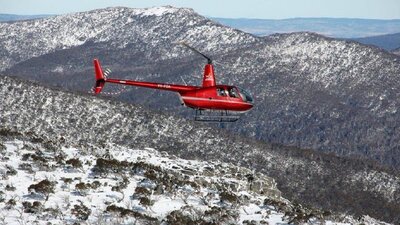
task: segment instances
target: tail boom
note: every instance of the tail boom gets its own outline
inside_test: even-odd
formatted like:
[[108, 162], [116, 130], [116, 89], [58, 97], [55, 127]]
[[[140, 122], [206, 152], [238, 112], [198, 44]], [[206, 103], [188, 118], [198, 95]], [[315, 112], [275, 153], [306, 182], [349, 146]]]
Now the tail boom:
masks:
[[106, 79], [105, 81], [109, 83], [121, 84], [126, 85], [141, 87], [147, 88], [164, 90], [177, 92], [180, 93], [184, 93], [190, 91], [192, 91], [198, 89], [198, 87], [194, 86], [179, 85], [173, 84], [158, 83], [150, 82], [145, 82], [130, 80], [110, 79]]
[[105, 77], [99, 61], [98, 59], [94, 59], [94, 63], [95, 75], [96, 82], [94, 87], [93, 90], [95, 94], [99, 94], [102, 90], [106, 82], [109, 83], [113, 83], [118, 84], [135, 86], [148, 88], [164, 90], [177, 92], [180, 93], [184, 93], [189, 91], [193, 91], [199, 88], [200, 87], [192, 86], [181, 85], [169, 84], [162, 83], [146, 82], [131, 80], [111, 79], [109, 79]]

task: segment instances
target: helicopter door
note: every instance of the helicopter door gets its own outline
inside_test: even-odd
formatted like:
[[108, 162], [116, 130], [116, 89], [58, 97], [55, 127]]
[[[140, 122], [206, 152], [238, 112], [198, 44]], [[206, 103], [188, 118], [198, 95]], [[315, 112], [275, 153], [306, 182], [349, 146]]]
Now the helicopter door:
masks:
[[239, 93], [237, 89], [233, 87], [229, 87], [228, 90], [229, 96], [232, 98], [240, 98], [240, 97]]
[[217, 95], [223, 97], [227, 97], [227, 93], [225, 89], [221, 87], [219, 87], [215, 90], [217, 91]]

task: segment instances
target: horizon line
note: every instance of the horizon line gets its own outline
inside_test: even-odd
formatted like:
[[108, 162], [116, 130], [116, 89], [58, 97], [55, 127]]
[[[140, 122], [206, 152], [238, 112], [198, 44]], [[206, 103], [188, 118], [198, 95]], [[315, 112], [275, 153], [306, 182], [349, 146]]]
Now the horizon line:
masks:
[[[305, 19], [336, 19], [341, 20], [339, 19], [346, 20], [379, 20], [383, 21], [400, 20], [400, 18], [383, 19], [377, 18], [372, 18], [350, 17], [298, 17], [278, 18], [280, 19], [274, 18], [263, 18], [241, 17], [224, 17], [214, 16], [202, 15], [209, 18], [218, 19], [222, 19], [243, 20], [284, 20]], [[6, 13], [0, 12], [0, 15], [19, 16], [58, 16], [77, 13], [93, 11], [94, 10], [98, 10], [98, 9], [94, 9], [92, 10], [82, 11], [65, 13], [59, 14], [43, 13], [45, 14], [24, 14]], [[99, 8], [99, 9], [116, 8], [118, 7], [108, 7], [106, 8]], [[131, 8], [129, 7], [124, 7], [127, 8]], [[131, 9], [135, 9], [137, 8], [133, 8]]]

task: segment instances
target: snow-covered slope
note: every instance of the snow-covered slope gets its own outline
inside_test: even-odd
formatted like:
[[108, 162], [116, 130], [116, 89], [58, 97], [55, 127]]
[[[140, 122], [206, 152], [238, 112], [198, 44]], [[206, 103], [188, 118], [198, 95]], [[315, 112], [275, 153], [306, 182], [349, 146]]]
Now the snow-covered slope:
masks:
[[269, 44], [262, 46], [258, 44], [260, 50], [256, 51], [252, 48], [245, 50], [240, 50], [241, 58], [236, 60], [233, 55], [227, 56], [222, 60], [231, 65], [236, 65], [232, 69], [228, 68], [224, 72], [230, 71], [231, 79], [245, 87], [251, 87], [257, 101], [256, 107], [243, 122], [238, 123], [233, 129], [264, 140], [332, 152], [342, 155], [367, 157], [385, 164], [399, 168], [397, 145], [400, 139], [399, 133], [393, 131], [400, 127], [399, 97], [400, 83], [400, 58], [379, 49], [364, 46], [354, 42], [348, 42], [331, 39], [309, 33], [295, 33], [291, 34], [271, 36], [267, 38]]
[[[176, 42], [183, 40], [193, 42], [200, 40], [205, 40], [200, 46], [205, 50], [230, 48], [234, 46], [257, 41], [251, 35], [242, 33], [231, 28], [221, 26], [195, 13], [191, 9], [171, 7], [167, 6], [143, 9], [122, 8], [122, 7], [102, 9], [35, 20], [10, 23], [0, 23], [0, 40], [1, 46], [0, 71], [10, 67], [16, 63], [54, 51], [82, 45], [88, 42], [98, 43], [107, 42], [110, 48], [122, 48], [133, 43], [143, 43], [142, 50], [145, 50], [145, 46], [149, 46], [157, 51], [164, 59], [178, 56], [178, 52], [174, 52], [173, 48], [165, 48], [165, 45], [172, 45]], [[212, 39], [212, 42], [205, 42]]]
[[[257, 142], [241, 137], [233, 137], [224, 130], [209, 129], [169, 115], [155, 114], [140, 107], [83, 97], [61, 92], [53, 92], [41, 87], [5, 78], [1, 82], [2, 104], [0, 108], [1, 124], [8, 129], [36, 133], [41, 137], [51, 136], [51, 140], [64, 141], [71, 146], [109, 141], [134, 148], [152, 147], [190, 158], [213, 159], [217, 158], [250, 166], [275, 178], [281, 190], [291, 198], [337, 210], [359, 212], [392, 220], [398, 208], [398, 173], [383, 169], [365, 158], [399, 168], [400, 114], [398, 96], [399, 57], [369, 46], [327, 38], [310, 33], [293, 33], [260, 38], [214, 23], [188, 9], [164, 7], [144, 9], [111, 8], [32, 21], [1, 24], [0, 55], [6, 74], [32, 79], [72, 90], [87, 91], [93, 86], [92, 58], [97, 57], [119, 77], [180, 83], [184, 80], [191, 84], [199, 84], [204, 61], [186, 49], [176, 46], [173, 42], [184, 40], [215, 58], [218, 82], [237, 84], [249, 90], [256, 96], [255, 108], [237, 123], [225, 126], [229, 129], [264, 141], [320, 150], [362, 159], [348, 160], [318, 153]], [[162, 110], [189, 114], [188, 110], [181, 107], [177, 97], [170, 93], [128, 88], [116, 97], [125, 101], [143, 104]], [[379, 199], [372, 204], [365, 198], [357, 196], [372, 196]], [[107, 85], [105, 92], [116, 86]]]
[[[355, 42], [332, 39], [312, 33], [290, 33], [292, 34], [276, 35], [266, 37], [270, 44], [266, 45], [262, 50], [257, 53], [260, 62], [253, 66], [254, 72], [262, 74], [261, 69], [268, 73], [274, 72], [273, 68], [281, 72], [292, 76], [293, 79], [299, 78], [304, 79], [309, 82], [313, 82], [328, 89], [332, 86], [335, 91], [337, 86], [351, 88], [360, 85], [366, 85], [370, 83], [374, 83], [378, 80], [383, 81], [390, 82], [399, 77], [400, 65], [399, 66], [400, 58], [392, 56], [386, 52], [379, 49], [364, 46]], [[381, 70], [376, 69], [381, 67]]]
[[[45, 88], [29, 82], [25, 82], [7, 77], [0, 77], [0, 131], [4, 134], [18, 132], [27, 135], [34, 135], [34, 139], [42, 142], [51, 149], [58, 149], [72, 146], [93, 155], [97, 154], [97, 146], [121, 145], [131, 149], [150, 147], [186, 158], [213, 161], [217, 159], [222, 161], [245, 166], [273, 177], [284, 194], [292, 199], [321, 207], [327, 210], [346, 211], [378, 217], [392, 222], [398, 220], [399, 199], [400, 179], [396, 173], [382, 169], [364, 161], [343, 159], [310, 151], [257, 142], [206, 127], [168, 115], [155, 113], [137, 106], [102, 99], [91, 96], [79, 95]], [[369, 199], [372, 195], [375, 200], [372, 204]]]
[[[109, 222], [127, 224], [137, 222], [141, 224], [156, 224], [164, 220], [166, 224], [172, 224], [177, 213], [189, 211], [191, 217], [195, 218], [206, 213], [214, 215], [204, 219], [222, 221], [225, 214], [227, 222], [240, 223], [245, 220], [263, 220], [273, 224], [284, 221], [284, 214], [275, 210], [272, 206], [264, 205], [264, 199], [288, 204], [288, 201], [281, 198], [273, 180], [260, 174], [256, 175], [250, 170], [227, 164], [184, 160], [151, 149], [135, 150], [110, 145], [95, 154], [88, 154], [87, 149], [65, 148], [56, 151], [44, 148], [41, 144], [27, 141], [6, 141], [1, 143], [2, 153], [0, 166], [3, 176], [0, 185], [3, 189], [1, 208], [5, 209], [0, 216], [6, 224], [34, 223], [35, 220], [43, 223], [47, 221], [53, 224], [70, 224], [81, 221], [87, 221], [91, 224]], [[41, 189], [30, 187], [46, 179], [50, 184]], [[253, 176], [255, 180], [251, 189], [246, 176]], [[75, 207], [80, 207], [81, 211], [73, 212]]]
[[52, 149], [39, 141], [32, 142], [26, 135], [21, 141], [9, 136], [0, 136], [0, 169], [2, 176], [0, 183], [0, 220], [6, 224], [68, 224], [83, 222], [90, 224], [188, 224], [201, 224], [205, 223], [222, 224], [295, 224], [303, 222], [310, 224], [351, 224], [355, 223], [374, 224], [385, 224], [366, 216], [355, 219], [350, 216], [334, 214], [313, 209], [308, 209], [282, 198], [274, 180], [264, 175], [245, 168], [219, 162], [206, 162], [180, 159], [165, 152], [160, 153], [153, 149], [136, 150], [114, 145], [109, 145], [90, 153], [84, 148], [70, 148]]
[[400, 48], [396, 48], [398, 49], [395, 49], [391, 51], [393, 54], [400, 55]]
[[[1, 25], [0, 58], [6, 73], [43, 82], [76, 91], [88, 91], [93, 84], [92, 58], [97, 57], [119, 77], [165, 82], [182, 83], [182, 79], [191, 84], [199, 84], [203, 61], [188, 50], [177, 46], [175, 42], [184, 40], [215, 58], [218, 82], [240, 85], [255, 95], [256, 107], [239, 122], [226, 127], [229, 129], [261, 140], [304, 148], [310, 148], [347, 156], [371, 159], [388, 166], [400, 168], [398, 146], [400, 135], [396, 130], [400, 127], [399, 96], [400, 58], [379, 49], [349, 41], [337, 40], [310, 33], [298, 33], [274, 35], [262, 38], [253, 36], [212, 22], [189, 9], [168, 7], [142, 9], [111, 8], [30, 21]], [[175, 95], [127, 87], [117, 99], [188, 115], [188, 109], [182, 109]], [[108, 84], [107, 89], [115, 87]]]

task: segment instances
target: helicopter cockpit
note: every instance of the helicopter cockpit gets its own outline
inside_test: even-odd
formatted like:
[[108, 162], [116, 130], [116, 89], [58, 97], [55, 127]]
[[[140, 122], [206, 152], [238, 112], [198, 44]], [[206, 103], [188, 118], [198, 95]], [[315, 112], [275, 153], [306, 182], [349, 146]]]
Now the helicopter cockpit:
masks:
[[241, 88], [237, 87], [239, 90], [241, 98], [242, 96], [243, 101], [251, 103], [253, 102], [253, 99], [249, 92], [248, 92], [245, 90]]
[[253, 101], [253, 99], [249, 93], [245, 90], [241, 88], [232, 86], [227, 86], [229, 87], [217, 87], [217, 92], [218, 96], [234, 98], [240, 98], [245, 102], [252, 103]]

